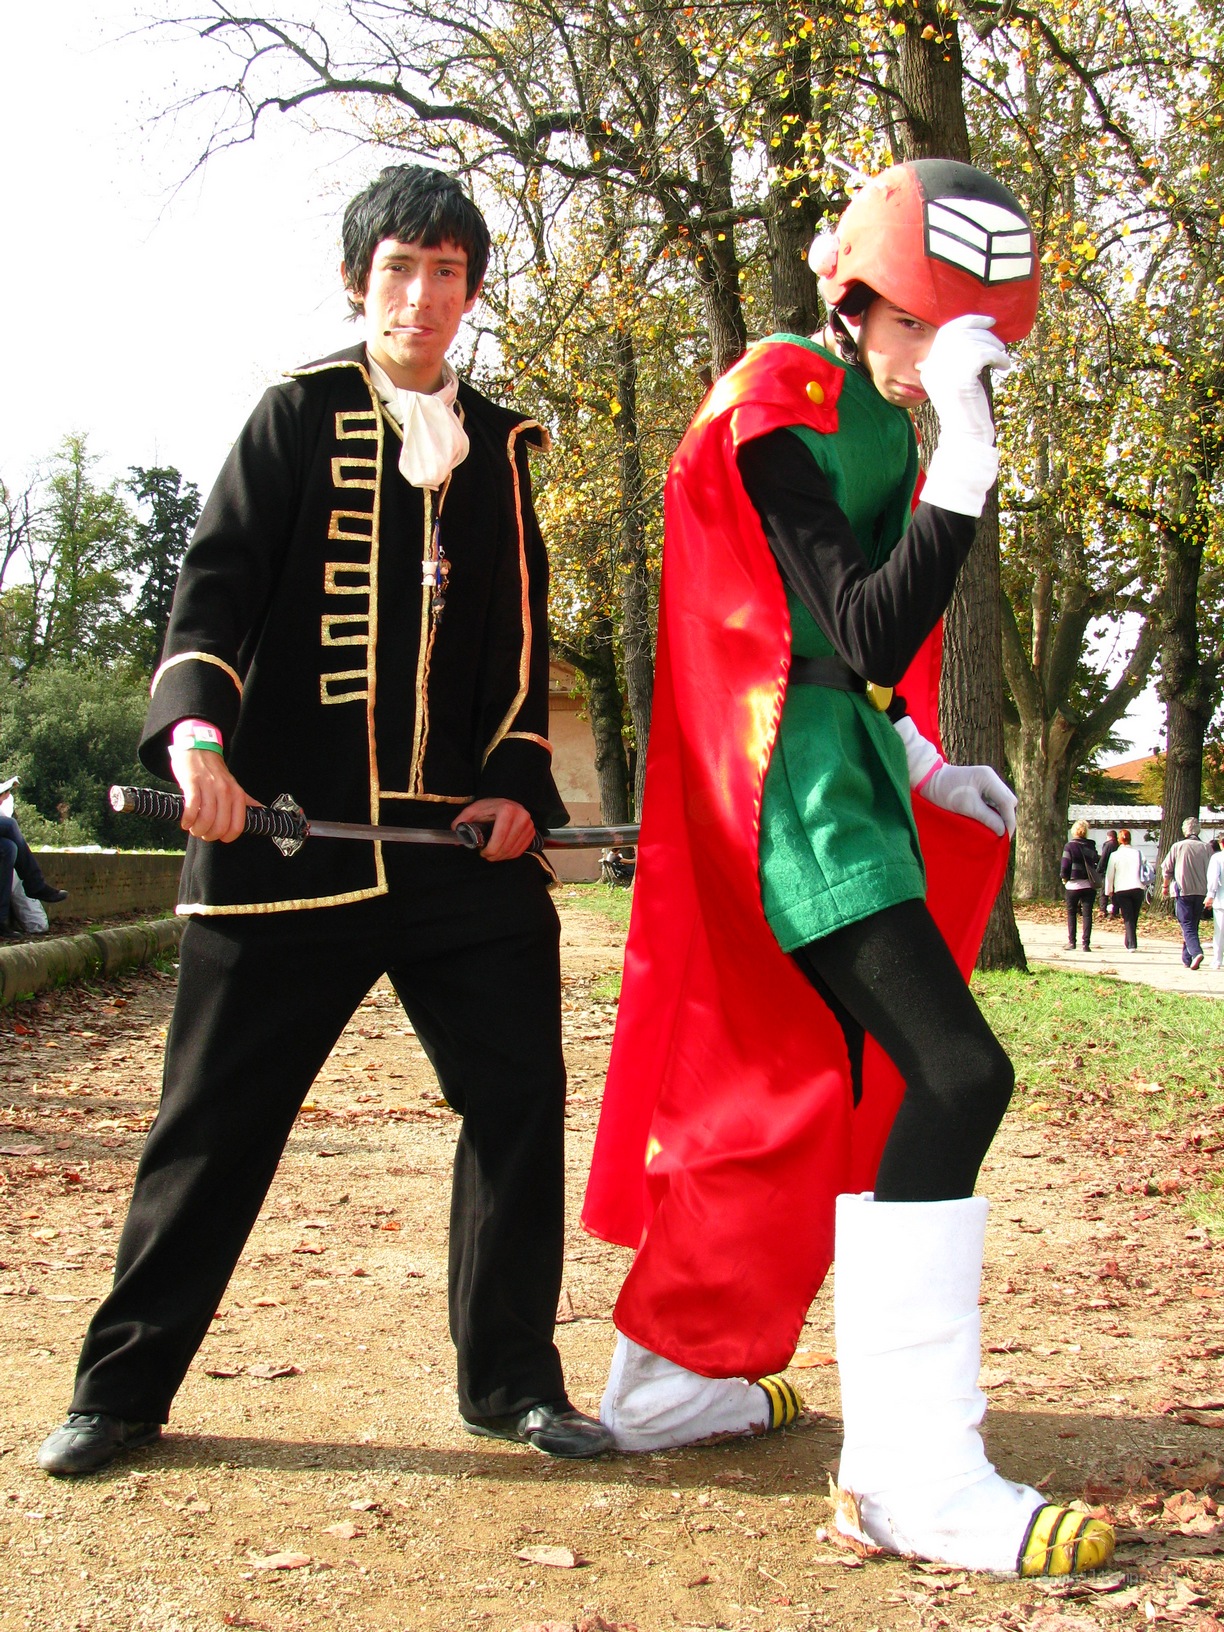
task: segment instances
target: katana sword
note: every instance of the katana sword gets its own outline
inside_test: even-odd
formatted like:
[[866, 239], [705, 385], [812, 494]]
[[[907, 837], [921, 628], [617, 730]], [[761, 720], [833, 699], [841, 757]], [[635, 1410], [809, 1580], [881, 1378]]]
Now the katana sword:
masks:
[[[447, 845], [479, 850], [489, 841], [492, 825], [466, 821], [455, 828], [428, 828], [322, 821], [309, 818], [289, 795], [283, 794], [269, 806], [248, 807], [243, 834], [270, 837], [285, 856], [294, 855], [308, 837], [400, 843]], [[552, 830], [538, 830], [529, 850], [631, 847], [638, 843], [639, 828], [635, 823], [618, 826], [569, 827]], [[108, 797], [112, 810], [172, 822], [181, 821], [184, 806], [183, 795], [166, 793], [155, 789], [112, 785]]]

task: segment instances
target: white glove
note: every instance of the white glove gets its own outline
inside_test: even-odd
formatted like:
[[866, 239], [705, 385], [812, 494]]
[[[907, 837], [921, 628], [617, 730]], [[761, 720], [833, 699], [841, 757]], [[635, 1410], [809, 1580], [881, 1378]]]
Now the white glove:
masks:
[[932, 743], [920, 735], [909, 716], [904, 716], [894, 724], [905, 747], [910, 786], [933, 804], [979, 821], [997, 834], [1015, 834], [1017, 798], [990, 766], [954, 766], [946, 764]]
[[1013, 365], [1002, 342], [992, 332], [994, 318], [970, 313], [939, 327], [926, 360], [916, 366], [923, 386], [940, 422], [940, 434], [921, 495], [924, 501], [961, 514], [979, 516], [997, 473], [998, 460], [989, 403], [980, 375], [988, 367], [1005, 374]]
[[979, 821], [1001, 837], [1005, 831], [1009, 837], [1015, 833], [1017, 800], [1015, 795], [990, 766], [953, 766], [946, 763], [936, 769], [919, 791], [933, 804]]
[[1004, 374], [1014, 365], [1002, 341], [992, 332], [994, 317], [969, 313], [944, 324], [937, 331], [926, 359], [917, 365], [917, 372], [938, 417], [942, 434], [964, 435], [993, 444], [994, 429], [988, 400], [980, 376], [987, 367]]

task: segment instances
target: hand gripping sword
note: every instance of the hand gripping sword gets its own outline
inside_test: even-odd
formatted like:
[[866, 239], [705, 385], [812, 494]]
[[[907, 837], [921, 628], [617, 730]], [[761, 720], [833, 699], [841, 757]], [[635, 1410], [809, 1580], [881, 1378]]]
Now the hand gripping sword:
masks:
[[[243, 834], [269, 837], [286, 858], [296, 853], [309, 836], [353, 840], [457, 846], [479, 851], [488, 841], [492, 829], [490, 824], [463, 822], [455, 828], [421, 828], [310, 820], [291, 797], [284, 793], [270, 806], [254, 806], [247, 809]], [[635, 823], [618, 826], [570, 827], [537, 831], [528, 853], [551, 849], [614, 848], [636, 846], [640, 829]], [[184, 805], [183, 796], [143, 787], [111, 786], [108, 801], [116, 813], [131, 813], [168, 822], [181, 822]]]

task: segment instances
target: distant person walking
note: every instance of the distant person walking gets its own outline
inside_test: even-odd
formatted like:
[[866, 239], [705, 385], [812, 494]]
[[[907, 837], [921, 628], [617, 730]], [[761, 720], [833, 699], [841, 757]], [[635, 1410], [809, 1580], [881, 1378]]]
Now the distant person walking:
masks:
[[[1108, 865], [1109, 859], [1118, 847], [1119, 841], [1118, 830], [1110, 828], [1107, 832], [1106, 837], [1100, 848], [1098, 869], [1103, 885]], [[1101, 912], [1104, 917], [1108, 909], [1106, 893], [1102, 886], [1100, 901]]]
[[1088, 822], [1081, 820], [1074, 825], [1071, 836], [1064, 848], [1059, 872], [1066, 892], [1067, 926], [1067, 950], [1076, 950], [1076, 919], [1082, 912], [1082, 949], [1090, 951], [1093, 908], [1100, 876], [1100, 861], [1094, 841], [1088, 838]]
[[1211, 906], [1213, 914], [1213, 969], [1218, 970], [1224, 967], [1224, 850], [1220, 849], [1217, 839], [1217, 847], [1208, 864], [1206, 884], [1206, 903]]
[[1142, 856], [1132, 844], [1130, 830], [1125, 828], [1117, 833], [1117, 846], [1109, 856], [1106, 864], [1104, 882], [1104, 895], [1122, 917], [1125, 949], [1134, 952], [1138, 951], [1137, 938], [1138, 917], [1146, 894], [1142, 873]]
[[1198, 927], [1207, 893], [1207, 870], [1213, 849], [1199, 838], [1199, 821], [1193, 817], [1187, 817], [1182, 824], [1183, 838], [1174, 844], [1164, 859], [1162, 868], [1164, 897], [1173, 894], [1176, 914], [1183, 936], [1182, 961], [1184, 966], [1197, 971], [1204, 961]]

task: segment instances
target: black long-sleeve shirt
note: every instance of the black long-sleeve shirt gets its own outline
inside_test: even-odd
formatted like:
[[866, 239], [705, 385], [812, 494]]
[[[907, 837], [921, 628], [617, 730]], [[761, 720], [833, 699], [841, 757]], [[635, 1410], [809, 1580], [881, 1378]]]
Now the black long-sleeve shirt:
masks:
[[785, 582], [805, 607], [834, 648], [857, 673], [882, 685], [896, 685], [951, 599], [956, 578], [974, 540], [976, 519], [920, 502], [902, 538], [883, 565], [873, 571], [822, 470], [797, 436], [784, 428], [743, 444], [737, 452], [738, 469]]

